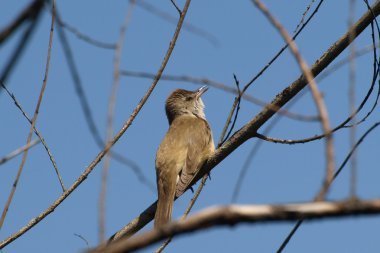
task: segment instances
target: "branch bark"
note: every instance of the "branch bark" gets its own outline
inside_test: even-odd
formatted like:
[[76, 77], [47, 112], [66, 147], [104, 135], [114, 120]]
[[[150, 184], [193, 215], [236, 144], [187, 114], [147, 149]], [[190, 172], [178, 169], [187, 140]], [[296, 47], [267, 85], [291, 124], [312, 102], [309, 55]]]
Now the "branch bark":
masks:
[[169, 237], [207, 229], [211, 227], [222, 226], [232, 226], [241, 223], [287, 222], [300, 219], [311, 220], [340, 217], [345, 217], [357, 215], [380, 214], [380, 199], [372, 199], [374, 200], [360, 201], [320, 202], [311, 202], [294, 204], [276, 205], [236, 205], [216, 207], [211, 207], [197, 213], [185, 220], [181, 220], [170, 223], [158, 229], [155, 229], [129, 239], [127, 238], [115, 242], [105, 247], [99, 247], [89, 252], [93, 253], [101, 252], [107, 253], [130, 252], [134, 250], [138, 250]]

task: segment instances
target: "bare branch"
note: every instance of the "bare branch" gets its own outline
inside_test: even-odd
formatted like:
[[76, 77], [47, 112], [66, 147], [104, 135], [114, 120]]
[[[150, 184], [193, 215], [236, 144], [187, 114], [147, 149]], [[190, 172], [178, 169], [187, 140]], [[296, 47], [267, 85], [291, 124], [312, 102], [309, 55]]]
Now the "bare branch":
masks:
[[307, 5], [306, 9], [302, 15], [302, 17], [300, 21], [296, 27], [294, 31], [294, 33], [296, 33], [299, 27], [303, 24], [304, 24], [304, 20], [311, 7], [315, 1], [316, 0], [312, 0], [308, 6]]
[[108, 253], [129, 252], [143, 248], [171, 236], [175, 236], [201, 230], [203, 230], [218, 226], [232, 226], [241, 223], [287, 222], [297, 220], [301, 218], [305, 220], [316, 220], [330, 218], [355, 216], [359, 215], [380, 214], [380, 199], [371, 199], [373, 200], [357, 201], [323, 202], [311, 202], [293, 204], [277, 205], [234, 205], [208, 208], [193, 215], [185, 220], [181, 220], [170, 223], [160, 228], [149, 231], [131, 238], [125, 238], [111, 244], [106, 247], [102, 246], [88, 252], [94, 253], [97, 252]]
[[[271, 65], [285, 50], [288, 46], [288, 44], [285, 44], [277, 53], [261, 70], [244, 86], [243, 91], [245, 91], [262, 75]], [[292, 38], [294, 41], [303, 30], [311, 20], [318, 11], [324, 0], [320, 0], [319, 4], [317, 6], [313, 12], [303, 25], [300, 28]]]
[[82, 235], [75, 233], [74, 232], [74, 236], [78, 237], [80, 239], [84, 242], [85, 242], [85, 243], [88, 249], [89, 247], [88, 239], [87, 241]]
[[[236, 87], [238, 92], [237, 96], [235, 98], [234, 102], [230, 111], [230, 115], [229, 115], [225, 126], [222, 132], [221, 137], [222, 138], [219, 142], [218, 147], [222, 145], [230, 136], [232, 132], [234, 129], [237, 119], [240, 108], [240, 106], [241, 98], [244, 93], [245, 92], [241, 92], [238, 79], [237, 78], [235, 74], [234, 73], [234, 78]], [[229, 133], [226, 132], [228, 126], [231, 122], [232, 117], [235, 112], [235, 114], [234, 119], [228, 132]]]
[[[64, 191], [63, 181], [59, 171], [58, 167], [50, 149], [42, 136], [40, 132], [36, 127], [34, 124], [33, 129], [34, 133], [35, 133], [41, 142], [45, 149], [54, 168], [59, 181], [63, 191]], [[8, 90], [3, 82], [1, 82], [1, 84], [2, 88], [6, 90], [6, 92], [11, 98], [16, 106], [20, 111], [23, 115], [26, 120], [32, 125], [32, 121], [16, 98], [12, 93]]]
[[112, 43], [103, 42], [95, 39], [81, 32], [76, 28], [74, 26], [67, 24], [69, 23], [64, 22], [60, 16], [57, 16], [57, 24], [63, 28], [64, 28], [74, 34], [77, 38], [86, 42], [91, 45], [101, 48], [108, 49], [115, 49], [116, 47], [116, 45]]
[[[140, 7], [149, 12], [167, 21], [167, 22], [175, 24], [177, 21], [177, 17], [171, 15], [171, 14], [161, 10], [157, 8], [149, 2], [153, 2], [151, 1], [139, 0], [133, 0], [131, 1], [136, 1], [136, 4]], [[208, 41], [209, 42], [214, 46], [218, 46], [220, 44], [219, 41], [214, 35], [207, 31], [202, 29], [203, 28], [193, 25], [188, 22], [184, 22], [183, 26], [183, 30], [185, 30]], [[181, 14], [183, 12], [180, 12], [180, 16]]]
[[180, 16], [182, 13], [180, 9], [177, 5], [175, 1], [176, 0], [170, 0], [173, 5], [176, 9], [178, 12]]

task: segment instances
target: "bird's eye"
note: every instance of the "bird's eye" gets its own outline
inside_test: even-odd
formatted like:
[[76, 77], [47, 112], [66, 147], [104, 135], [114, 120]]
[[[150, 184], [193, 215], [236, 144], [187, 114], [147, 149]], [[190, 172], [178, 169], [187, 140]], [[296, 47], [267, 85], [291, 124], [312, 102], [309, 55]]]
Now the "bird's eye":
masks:
[[189, 101], [193, 98], [189, 97], [186, 97], [185, 100], [187, 101]]

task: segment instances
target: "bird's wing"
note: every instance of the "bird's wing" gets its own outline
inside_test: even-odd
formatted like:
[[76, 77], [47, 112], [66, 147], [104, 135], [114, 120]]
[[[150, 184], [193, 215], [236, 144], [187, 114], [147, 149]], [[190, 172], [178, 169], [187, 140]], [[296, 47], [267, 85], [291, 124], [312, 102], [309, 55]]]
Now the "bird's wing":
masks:
[[158, 198], [157, 209], [155, 215], [155, 227], [158, 227], [170, 221], [172, 213], [173, 203], [175, 195], [178, 175], [182, 169], [186, 159], [187, 149], [186, 139], [182, 130], [186, 128], [186, 121], [180, 121], [176, 120], [171, 125], [159, 147], [156, 156], [156, 170], [157, 182]]
[[187, 152], [185, 162], [180, 174], [179, 180], [178, 180], [176, 188], [176, 196], [178, 196], [184, 192], [188, 186], [190, 182], [209, 156], [214, 150], [214, 145], [211, 131], [209, 126], [206, 120], [196, 117], [192, 117], [187, 120], [185, 131], [182, 136], [185, 138], [184, 140], [187, 146]]

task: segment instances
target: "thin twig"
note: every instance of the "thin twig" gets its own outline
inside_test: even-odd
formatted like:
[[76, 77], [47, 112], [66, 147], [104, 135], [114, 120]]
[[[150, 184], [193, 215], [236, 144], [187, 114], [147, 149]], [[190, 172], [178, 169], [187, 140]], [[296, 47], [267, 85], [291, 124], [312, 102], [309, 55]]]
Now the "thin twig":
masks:
[[[107, 126], [106, 141], [108, 142], [112, 140], [113, 134], [113, 124], [117, 93], [119, 85], [120, 74], [119, 73], [121, 58], [122, 48], [124, 43], [126, 30], [130, 21], [135, 4], [135, 1], [131, 1], [127, 8], [124, 21], [120, 29], [119, 38], [116, 44], [116, 48], [114, 54], [114, 65], [113, 80], [111, 90], [111, 94], [109, 98], [108, 106], [107, 119]], [[107, 153], [104, 159], [101, 178], [101, 189], [99, 194], [99, 198], [98, 209], [99, 207], [98, 219], [99, 223], [98, 232], [99, 243], [103, 242], [105, 238], [105, 224], [106, 203], [107, 183], [111, 157], [109, 153]]]
[[89, 248], [89, 244], [88, 240], [85, 239], [82, 235], [75, 233], [74, 232], [74, 236], [76, 236], [86, 243], [87, 248]]
[[298, 229], [302, 224], [304, 220], [302, 219], [299, 220], [295, 223], [297, 224], [295, 224], [290, 232], [280, 246], [276, 252], [277, 253], [281, 253], [291, 239], [292, 237]]
[[0, 165], [3, 164], [17, 156], [27, 150], [40, 143], [40, 140], [38, 139], [34, 139], [36, 140], [32, 140], [30, 143], [18, 148], [2, 158], [0, 158]]
[[[170, 14], [157, 8], [153, 5], [150, 3], [153, 1], [137, 0], [129, 0], [132, 1], [136, 1], [137, 5], [147, 11], [170, 23], [176, 24], [178, 19], [177, 17]], [[184, 22], [183, 27], [182, 29], [208, 41], [209, 42], [215, 47], [219, 45], [220, 43], [217, 37], [205, 30], [188, 22]]]
[[[62, 178], [59, 171], [58, 167], [50, 149], [42, 136], [40, 132], [36, 127], [37, 126], [33, 126], [33, 130], [41, 142], [45, 149], [53, 166], [58, 179], [63, 192], [65, 189]], [[29, 123], [31, 125], [32, 125], [32, 121], [16, 98], [15, 95], [10, 92], [3, 82], [1, 82], [1, 84], [2, 88], [6, 90], [6, 92], [11, 98], [16, 106], [20, 111], [24, 117]]]
[[231, 122], [232, 114], [235, 112], [234, 120], [233, 120], [230, 128], [226, 136], [224, 132], [223, 135], [225, 135], [224, 139], [218, 146], [222, 145], [230, 136], [232, 132], [234, 129], [237, 119], [240, 108], [241, 97], [245, 93], [240, 90], [239, 82], [235, 74], [234, 75], [235, 85], [236, 85], [238, 93], [234, 101], [234, 103], [231, 109], [231, 114], [229, 117], [228, 125]]
[[190, 4], [190, 0], [187, 0], [170, 43], [169, 47], [166, 53], [162, 63], [157, 73], [156, 77], [147, 91], [135, 108], [129, 118], [115, 136], [95, 158], [87, 167], [84, 171], [74, 183], [45, 210], [23, 227], [15, 233], [10, 236], [1, 242], [0, 243], [0, 249], [4, 248], [4, 247], [18, 238], [29, 230], [50, 214], [84, 181], [113, 145], [117, 142], [130, 126], [135, 118], [142, 108], [153, 91], [159, 80], [169, 60], [174, 48], [180, 32], [185, 17]]
[[[250, 151], [241, 169], [236, 183], [234, 189], [231, 199], [231, 202], [234, 203], [236, 202], [245, 177], [247, 171], [250, 166], [253, 159], [256, 155], [259, 149], [264, 142], [261, 140], [259, 138]], [[271, 122], [269, 126], [265, 128], [264, 133], [265, 134], [270, 132], [271, 130], [281, 118], [282, 117], [275, 117]]]
[[[236, 202], [242, 186], [243, 182], [243, 181], [246, 177], [245, 176], [248, 170], [249, 169], [253, 159], [255, 157], [261, 146], [264, 142], [260, 139], [258, 138], [256, 142], [250, 151], [241, 169], [236, 183], [234, 189], [231, 199], [231, 203], [232, 203]], [[275, 117], [270, 122], [270, 123], [263, 131], [264, 135], [267, 135], [272, 129], [279, 121], [279, 120], [283, 118], [279, 116], [281, 115], [275, 115]], [[286, 109], [290, 109], [302, 96], [300, 96], [306, 93], [303, 93], [295, 97], [286, 105]]]
[[61, 16], [57, 16], [57, 24], [63, 28], [64, 28], [72, 33], [79, 39], [93, 46], [105, 49], [110, 49], [114, 50], [116, 47], [116, 45], [112, 43], [105, 42], [97, 40], [81, 32], [76, 28], [75, 27], [70, 25], [62, 20]]
[[314, 0], [312, 0], [309, 4], [304, 12], [300, 21], [296, 27], [294, 31], [294, 33], [296, 33], [299, 27], [303, 24], [304, 24], [304, 20], [313, 3], [316, 1]]
[[178, 12], [180, 16], [182, 13], [180, 9], [177, 5], [175, 1], [176, 0], [170, 0], [173, 5], [176, 9]]
[[[37, 104], [35, 110], [31, 125], [27, 139], [26, 145], [30, 145], [31, 139], [33, 134], [33, 130], [38, 116], [39, 110], [42, 100], [47, 83], [50, 63], [52, 44], [53, 40], [55, 15], [54, 14], [55, 0], [53, 0], [52, 8], [53, 10], [53, 15], [52, 15], [50, 31], [47, 58], [43, 83], [40, 92]], [[26, 150], [23, 154], [21, 163], [18, 170], [17, 175], [14, 182], [10, 193], [7, 200], [5, 207], [4, 207], [0, 221], [0, 228], [3, 226], [7, 213], [11, 203], [19, 181], [23, 169], [27, 158], [28, 150]], [[61, 182], [63, 189], [64, 190], [63, 182]]]
[[[65, 191], [65, 188], [63, 184], [63, 181], [56, 162], [52, 153], [44, 138], [42, 136], [40, 132], [36, 127], [37, 126], [33, 126], [33, 130], [34, 132], [40, 140], [45, 149], [47, 154], [48, 154], [50, 162], [51, 162], [54, 168], [55, 174], [57, 175], [60, 186], [61, 184], [62, 191]], [[31, 119], [22, 107], [20, 103], [17, 100], [15, 95], [10, 92], [3, 82], [1, 82], [1, 86], [7, 93], [12, 99], [17, 108], [18, 108], [24, 117], [29, 123], [31, 125], [32, 125], [32, 121]]]
[[[272, 65], [274, 61], [276, 61], [278, 57], [282, 54], [289, 45], [287, 44], [285, 44], [277, 53], [261, 70], [244, 86], [243, 91], [246, 91], [262, 74]], [[311, 20], [318, 11], [324, 0], [320, 0], [319, 4], [317, 6], [313, 12], [303, 25], [301, 27], [298, 31], [292, 38], [294, 41], [303, 30]]]

